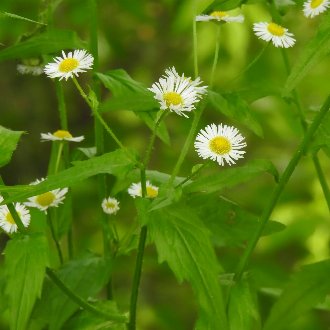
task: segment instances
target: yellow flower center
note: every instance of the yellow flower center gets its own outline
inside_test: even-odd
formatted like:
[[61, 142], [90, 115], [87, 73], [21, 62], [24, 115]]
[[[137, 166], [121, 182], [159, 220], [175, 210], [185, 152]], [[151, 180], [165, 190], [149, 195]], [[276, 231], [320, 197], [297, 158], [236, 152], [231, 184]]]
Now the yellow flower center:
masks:
[[37, 196], [36, 201], [38, 204], [44, 207], [47, 207], [51, 205], [55, 199], [55, 195], [51, 192], [47, 192], [43, 194]]
[[107, 206], [105, 207], [109, 209], [113, 209], [117, 206], [115, 204], [111, 202], [107, 202], [105, 206]]
[[146, 188], [147, 192], [147, 197], [152, 198], [154, 198], [158, 196], [158, 190], [152, 187], [149, 186]]
[[175, 92], [168, 92], [163, 95], [164, 102], [165, 101], [167, 106], [169, 107], [171, 105], [179, 105], [183, 103], [183, 100], [181, 95]]
[[312, 9], [314, 9], [320, 6], [324, 1], [325, 0], [312, 0], [310, 5]]
[[272, 22], [273, 23], [269, 23], [267, 28], [269, 32], [273, 35], [278, 36], [283, 36], [285, 33], [285, 29], [281, 26], [277, 24]]
[[10, 212], [8, 212], [6, 216], [6, 219], [10, 224], [14, 225], [15, 223], [15, 222]]
[[54, 136], [61, 139], [68, 138], [72, 138], [72, 136], [68, 131], [64, 130], [57, 130], [57, 131], [53, 133], [53, 137]]
[[228, 16], [227, 12], [223, 11], [215, 11], [211, 13], [210, 16], [221, 19], [222, 18]]
[[79, 63], [80, 62], [76, 59], [72, 58], [66, 58], [59, 64], [59, 68], [58, 68], [60, 72], [62, 72], [67, 73], [72, 71], [78, 67]]
[[210, 140], [209, 145], [210, 150], [215, 153], [219, 155], [223, 155], [226, 154], [231, 151], [231, 144], [227, 138], [220, 136], [218, 136]]

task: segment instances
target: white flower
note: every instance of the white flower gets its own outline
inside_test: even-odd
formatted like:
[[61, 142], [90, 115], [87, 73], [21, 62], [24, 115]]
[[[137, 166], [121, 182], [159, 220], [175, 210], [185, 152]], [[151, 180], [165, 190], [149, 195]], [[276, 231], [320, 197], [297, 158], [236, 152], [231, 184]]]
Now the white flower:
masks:
[[234, 22], [243, 23], [244, 21], [244, 17], [243, 15], [239, 15], [233, 16], [227, 12], [225, 11], [215, 11], [207, 15], [200, 15], [196, 16], [196, 21], [210, 21], [214, 20], [220, 22], [220, 21], [225, 22]]
[[[128, 192], [133, 198], [138, 197], [142, 197], [142, 191], [141, 182], [137, 183], [134, 183], [129, 187]], [[154, 186], [148, 181], [146, 183], [146, 191], [147, 195], [146, 197], [150, 198], [154, 198], [158, 196], [158, 187]]]
[[220, 125], [211, 124], [205, 127], [205, 129], [200, 131], [196, 138], [194, 145], [197, 152], [200, 157], [204, 159], [208, 159], [209, 158], [219, 163], [219, 165], [224, 166], [224, 161], [226, 161], [228, 165], [235, 164], [235, 161], [242, 157], [246, 152], [240, 149], [246, 147], [246, 143], [242, 141], [244, 141], [244, 137], [239, 133], [238, 129], [234, 128], [235, 127], [220, 124]]
[[54, 58], [55, 63], [50, 63], [45, 66], [44, 71], [48, 77], [53, 78], [60, 78], [60, 80], [65, 79], [71, 78], [75, 76], [79, 76], [79, 73], [84, 72], [87, 70], [92, 68], [93, 63], [94, 59], [92, 55], [88, 53], [84, 50], [76, 50], [73, 53], [69, 52], [67, 56], [63, 50], [62, 53], [62, 57], [58, 57]]
[[82, 142], [80, 141], [84, 140], [84, 136], [74, 137], [71, 134], [71, 133], [65, 130], [57, 130], [56, 132], [52, 133], [41, 133], [41, 140], [42, 142], [47, 141], [63, 141], [63, 140], [67, 141], [76, 142]]
[[[62, 189], [56, 189], [39, 195], [28, 198], [29, 202], [24, 202], [25, 205], [30, 207], [34, 207], [46, 212], [49, 207], [57, 207], [62, 203], [65, 198], [66, 193], [68, 192], [68, 188], [64, 188]], [[31, 185], [36, 185], [45, 180], [45, 179], [42, 178], [41, 180], [37, 180], [31, 183]]]
[[43, 72], [43, 68], [39, 66], [31, 65], [18, 64], [17, 66], [17, 70], [20, 74], [25, 75], [30, 75], [28, 74], [35, 76], [41, 75]]
[[108, 214], [116, 214], [119, 209], [120, 209], [119, 205], [119, 201], [115, 198], [108, 197], [108, 198], [103, 199], [103, 200], [101, 205], [104, 212]]
[[188, 117], [184, 112], [189, 112], [195, 109], [195, 103], [199, 102], [199, 101], [206, 92], [207, 86], [197, 87], [202, 83], [200, 78], [193, 80], [189, 77], [181, 76], [177, 73], [174, 67], [165, 70], [165, 75], [159, 79], [159, 82], [154, 83], [149, 90], [155, 94], [154, 98], [160, 102], [160, 109], [164, 110], [168, 109], [180, 115]]
[[286, 48], [292, 47], [295, 43], [295, 40], [292, 33], [288, 32], [288, 29], [285, 28], [275, 23], [259, 22], [261, 23], [254, 23], [253, 28], [254, 31], [257, 36], [261, 39], [267, 41], [272, 41], [275, 47], [279, 47]]
[[[18, 227], [15, 222], [7, 206], [5, 205], [1, 205], [0, 208], [0, 226], [5, 232], [9, 233], [13, 233], [17, 231]], [[25, 206], [20, 203], [15, 203], [14, 206], [24, 226], [24, 227], [28, 227], [30, 223], [30, 215], [29, 211], [25, 208]], [[1, 195], [0, 198], [0, 204], [3, 200], [3, 198]]]
[[321, 13], [325, 12], [330, 6], [330, 1], [328, 0], [309, 0], [305, 2], [304, 1], [303, 9], [304, 15], [307, 17], [313, 18], [313, 17], [318, 15]]

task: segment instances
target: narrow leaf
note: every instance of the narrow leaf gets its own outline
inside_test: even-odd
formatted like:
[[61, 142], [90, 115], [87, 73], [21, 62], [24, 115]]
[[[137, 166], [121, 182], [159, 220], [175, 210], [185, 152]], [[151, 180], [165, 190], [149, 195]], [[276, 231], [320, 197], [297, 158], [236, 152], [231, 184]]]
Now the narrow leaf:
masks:
[[25, 21], [41, 25], [47, 25], [47, 24], [40, 22], [32, 20], [28, 18], [11, 13], [0, 11], [0, 18], [3, 17], [7, 17], [11, 18]]

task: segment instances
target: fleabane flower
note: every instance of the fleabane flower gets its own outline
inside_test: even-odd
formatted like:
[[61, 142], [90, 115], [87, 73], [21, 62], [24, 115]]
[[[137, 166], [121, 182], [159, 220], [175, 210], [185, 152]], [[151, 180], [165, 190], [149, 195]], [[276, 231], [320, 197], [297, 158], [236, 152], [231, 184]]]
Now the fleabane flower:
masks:
[[33, 65], [18, 64], [17, 66], [17, 70], [20, 74], [25, 75], [29, 75], [38, 76], [42, 74], [44, 72], [42, 67]]
[[[0, 208], [0, 227], [6, 232], [11, 234], [12, 233], [17, 232], [18, 227], [15, 222], [7, 206], [5, 205], [1, 205]], [[30, 223], [30, 214], [29, 212], [23, 204], [19, 203], [15, 203], [14, 206], [24, 226], [24, 227], [28, 227]], [[0, 204], [3, 200], [3, 198], [1, 195], [0, 198]]]
[[244, 21], [244, 16], [242, 15], [238, 15], [234, 16], [225, 11], [214, 11], [208, 15], [200, 15], [196, 16], [196, 21], [209, 21], [228, 22], [234, 22], [243, 23]]
[[238, 129], [234, 128], [234, 127], [221, 124], [219, 125], [212, 124], [207, 126], [199, 132], [196, 138], [194, 145], [197, 152], [200, 157], [204, 159], [208, 159], [209, 158], [214, 161], [217, 161], [219, 165], [224, 166], [225, 162], [229, 165], [235, 164], [238, 159], [242, 158], [245, 153], [242, 149], [247, 146], [244, 141], [244, 137], [239, 133]]
[[[141, 182], [137, 183], [134, 183], [129, 187], [128, 192], [133, 198], [138, 197], [142, 197], [142, 191]], [[153, 185], [148, 181], [146, 183], [146, 197], [150, 198], [154, 198], [158, 196], [158, 187], [157, 187]]]
[[185, 112], [189, 112], [195, 109], [195, 104], [199, 102], [202, 97], [206, 92], [207, 86], [199, 86], [202, 82], [199, 77], [193, 81], [190, 77], [180, 76], [177, 72], [174, 67], [165, 70], [165, 74], [160, 78], [158, 82], [154, 83], [149, 90], [155, 94], [154, 98], [160, 102], [160, 109], [165, 110], [169, 109], [169, 110], [185, 117], [188, 117]]
[[289, 30], [275, 23], [271, 22], [270, 23], [266, 22], [261, 22], [259, 23], [254, 23], [253, 28], [256, 35], [259, 38], [268, 42], [271, 41], [275, 47], [287, 48], [291, 47], [295, 44], [295, 40], [292, 33], [288, 32]]
[[309, 0], [305, 2], [304, 1], [303, 10], [304, 16], [312, 18], [326, 11], [330, 6], [330, 0]]
[[60, 78], [60, 80], [65, 79], [71, 78], [75, 76], [79, 77], [79, 73], [85, 72], [87, 70], [92, 68], [93, 63], [94, 59], [93, 56], [84, 50], [76, 50], [73, 52], [69, 52], [67, 56], [63, 50], [62, 53], [62, 57], [58, 57], [54, 58], [55, 63], [50, 63], [45, 66], [44, 71], [48, 77], [53, 78]]
[[57, 130], [56, 132], [52, 133], [41, 133], [41, 140], [42, 142], [47, 141], [64, 141], [77, 142], [82, 142], [80, 141], [84, 140], [84, 136], [74, 137], [73, 137], [69, 131], [63, 130]]
[[[61, 189], [57, 189], [47, 192], [28, 198], [28, 202], [23, 203], [27, 206], [38, 208], [39, 210], [47, 212], [48, 207], [57, 207], [62, 203], [65, 198], [66, 193], [68, 192], [68, 188], [63, 188]], [[46, 179], [42, 179], [32, 182], [31, 185], [36, 185], [45, 180]]]
[[119, 210], [120, 209], [119, 204], [120, 204], [118, 200], [115, 198], [108, 197], [108, 198], [103, 199], [101, 206], [102, 206], [103, 211], [107, 214], [116, 214]]

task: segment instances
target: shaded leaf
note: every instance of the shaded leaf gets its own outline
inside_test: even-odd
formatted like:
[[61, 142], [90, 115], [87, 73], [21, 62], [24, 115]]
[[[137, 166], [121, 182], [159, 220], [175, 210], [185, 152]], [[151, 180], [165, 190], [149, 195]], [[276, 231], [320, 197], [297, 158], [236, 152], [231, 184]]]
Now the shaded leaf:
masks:
[[12, 155], [16, 148], [19, 140], [21, 136], [24, 133], [21, 131], [13, 131], [0, 126], [0, 167], [2, 167], [9, 163], [11, 159]]
[[176, 205], [169, 208], [164, 208], [160, 211], [155, 211], [150, 213], [150, 219], [147, 225], [152, 239], [156, 246], [160, 262], [166, 261], [180, 282], [186, 280], [190, 282], [197, 298], [200, 308], [200, 318], [197, 325], [197, 329], [227, 329], [227, 325], [223, 298], [218, 278], [219, 266], [209, 238], [209, 232], [193, 211], [186, 207]]
[[269, 317], [266, 321], [264, 328], [264, 330], [277, 330], [288, 329], [291, 323], [319, 303], [323, 302], [326, 296], [330, 291], [330, 283], [329, 279], [330, 267], [330, 260], [324, 260], [324, 261], [304, 266], [303, 266], [301, 270], [293, 276], [280, 297], [273, 307]]
[[24, 17], [11, 13], [0, 11], [0, 18], [3, 17], [7, 17], [11, 18], [25, 21], [41, 25], [47, 25], [44, 23], [35, 21], [28, 18]]
[[38, 296], [40, 296], [45, 273], [46, 266], [48, 266], [48, 245], [45, 237], [39, 234], [32, 235], [20, 235], [15, 237], [8, 242], [5, 251], [5, 270], [7, 278], [6, 292], [10, 303], [10, 326], [11, 330], [26, 330], [31, 311]]

